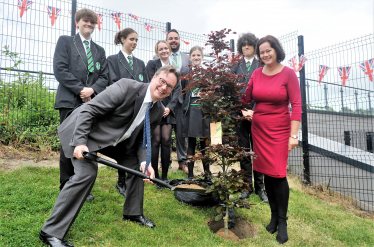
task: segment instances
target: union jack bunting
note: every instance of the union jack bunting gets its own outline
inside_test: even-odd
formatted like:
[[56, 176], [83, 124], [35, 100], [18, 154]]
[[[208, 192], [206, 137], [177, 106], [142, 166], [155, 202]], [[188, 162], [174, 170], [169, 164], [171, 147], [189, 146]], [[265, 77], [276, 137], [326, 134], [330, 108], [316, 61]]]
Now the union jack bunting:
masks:
[[101, 26], [103, 18], [103, 14], [97, 13], [96, 16], [97, 14], [98, 24], [98, 28], [100, 32], [101, 30]]
[[299, 62], [299, 66], [297, 70], [297, 72], [300, 71], [303, 67], [305, 63], [308, 59], [303, 55], [301, 55], [300, 58]]
[[18, 0], [18, 7], [20, 10], [20, 19], [26, 11], [31, 8], [32, 7], [30, 7], [33, 2], [32, 1], [24, 0]]
[[322, 78], [326, 75], [327, 71], [331, 68], [329, 66], [321, 65], [319, 65], [319, 83], [320, 85]]
[[134, 15], [130, 13], [128, 13], [129, 16], [137, 20], [138, 20], [138, 16]]
[[114, 20], [117, 25], [119, 30], [121, 29], [120, 26], [121, 21], [120, 18], [122, 14], [123, 13], [111, 13], [110, 15]]
[[298, 72], [296, 66], [297, 65], [296, 58], [297, 60], [296, 56], [295, 54], [295, 56], [291, 58], [288, 62], [295, 72]]
[[362, 69], [365, 74], [365, 75], [369, 76], [369, 80], [372, 82], [373, 82], [373, 78], [374, 64], [374, 58], [373, 58], [371, 59], [370, 59], [364, 62], [365, 63], [360, 63], [359, 65], [361, 69]]
[[191, 44], [190, 43], [184, 40], [181, 40], [187, 45]]
[[349, 76], [351, 68], [351, 66], [346, 66], [348, 67], [339, 67], [338, 70], [340, 76], [342, 80], [342, 87], [346, 86], [345, 85], [345, 83]]
[[162, 32], [166, 35], [169, 33], [165, 31], [160, 30], [162, 31], [160, 32]]
[[58, 16], [61, 11], [61, 9], [49, 6], [47, 7], [46, 8], [48, 12], [49, 18], [51, 18], [51, 20], [52, 28], [54, 26], [55, 22], [56, 21]]
[[202, 50], [206, 49], [204, 48], [206, 47], [201, 47]]
[[151, 31], [155, 28], [155, 27], [149, 24], [145, 23], [144, 22], [145, 29], [150, 32]]
[[228, 55], [228, 59], [232, 61], [233, 57], [232, 59], [232, 53], [229, 51], [227, 55]]

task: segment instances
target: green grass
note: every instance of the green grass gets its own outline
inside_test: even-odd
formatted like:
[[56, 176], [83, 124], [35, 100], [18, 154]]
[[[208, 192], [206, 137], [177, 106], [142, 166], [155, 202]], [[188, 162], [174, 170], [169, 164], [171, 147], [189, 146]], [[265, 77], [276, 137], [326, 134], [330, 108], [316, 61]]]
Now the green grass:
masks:
[[[276, 234], [271, 235], [264, 229], [270, 218], [270, 210], [268, 205], [261, 203], [257, 196], [251, 195], [251, 203], [259, 203], [250, 209], [236, 209], [236, 215], [247, 219], [259, 229], [258, 234], [255, 238], [243, 240], [237, 243], [229, 240], [224, 240], [210, 232], [205, 222], [216, 214], [212, 208], [197, 208], [179, 203], [174, 197], [172, 192], [165, 190], [159, 191], [153, 186], [146, 183], [145, 190], [144, 215], [155, 222], [156, 228], [150, 229], [122, 220], [124, 198], [118, 194], [114, 187], [117, 175], [114, 169], [101, 167], [93, 192], [95, 200], [91, 202], [86, 202], [66, 237], [67, 240], [76, 246], [277, 246]], [[0, 170], [0, 246], [43, 246], [38, 238], [39, 231], [49, 216], [58, 193], [59, 168], [26, 167], [21, 169], [5, 172]], [[339, 206], [332, 206], [306, 194], [301, 191], [291, 189], [290, 194], [288, 229], [290, 239], [284, 246], [374, 246], [374, 222], [370, 219], [364, 219], [348, 213]], [[169, 179], [186, 177], [184, 173], [178, 172], [169, 175]]]

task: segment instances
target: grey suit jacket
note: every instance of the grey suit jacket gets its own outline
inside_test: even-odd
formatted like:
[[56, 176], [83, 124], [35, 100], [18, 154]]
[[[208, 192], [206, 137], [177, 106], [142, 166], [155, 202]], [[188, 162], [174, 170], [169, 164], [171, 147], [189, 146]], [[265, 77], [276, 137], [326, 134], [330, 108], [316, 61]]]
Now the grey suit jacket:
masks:
[[[119, 140], [128, 129], [134, 120], [142, 105], [149, 84], [140, 83], [130, 79], [121, 79], [116, 83], [110, 86], [92, 100], [76, 108], [64, 121], [58, 128], [58, 133], [64, 153], [67, 158], [73, 157], [74, 147], [80, 145], [86, 145], [90, 152], [99, 150], [114, 144]], [[129, 138], [125, 140], [127, 148], [134, 147], [137, 153], [139, 161], [145, 160], [146, 152], [142, 147], [143, 135], [143, 122], [133, 132]], [[161, 102], [157, 101], [151, 109], [150, 114], [151, 133], [152, 133], [164, 114], [164, 108]]]

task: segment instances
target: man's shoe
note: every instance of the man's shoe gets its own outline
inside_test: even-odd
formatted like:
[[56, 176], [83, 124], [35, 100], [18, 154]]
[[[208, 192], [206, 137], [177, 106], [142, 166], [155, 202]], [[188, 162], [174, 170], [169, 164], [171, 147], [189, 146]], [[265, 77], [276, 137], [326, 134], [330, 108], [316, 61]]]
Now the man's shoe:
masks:
[[121, 195], [126, 197], [126, 187], [125, 183], [121, 182], [118, 181], [115, 187], [116, 187], [116, 188]]
[[131, 221], [136, 223], [140, 225], [146, 226], [152, 228], [154, 228], [156, 226], [151, 220], [147, 218], [143, 215], [136, 216], [128, 215], [123, 215], [123, 220], [126, 221]]
[[269, 203], [267, 195], [266, 195], [264, 190], [261, 190], [257, 192], [256, 193], [264, 203]]
[[62, 240], [52, 236], [42, 231], [40, 231], [39, 238], [43, 243], [49, 246], [56, 247], [74, 247], [74, 246], [70, 244], [70, 243], [63, 239]]
[[87, 196], [86, 200], [92, 201], [93, 199], [94, 201], [94, 197], [91, 193]]
[[186, 165], [184, 164], [179, 164], [179, 170], [181, 170], [185, 173], [188, 174], [188, 169]]

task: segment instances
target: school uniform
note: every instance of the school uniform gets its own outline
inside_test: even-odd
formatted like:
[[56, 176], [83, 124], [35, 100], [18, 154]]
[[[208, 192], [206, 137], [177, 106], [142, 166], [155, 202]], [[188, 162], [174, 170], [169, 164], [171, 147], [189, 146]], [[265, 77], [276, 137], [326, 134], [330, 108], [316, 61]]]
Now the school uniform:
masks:
[[[105, 50], [90, 39], [86, 40], [79, 33], [74, 36], [60, 36], [57, 42], [53, 60], [53, 67], [55, 78], [59, 83], [56, 95], [55, 106], [60, 112], [60, 123], [62, 123], [68, 113], [74, 108], [83, 103], [79, 95], [84, 87], [89, 87], [93, 89], [95, 93], [90, 97], [93, 98], [108, 86], [108, 68]], [[67, 159], [61, 148], [60, 159], [60, 190], [74, 173], [74, 168], [70, 159]], [[84, 42], [88, 41], [88, 47]]]
[[[241, 62], [233, 67], [231, 70], [231, 74], [242, 75], [247, 75], [239, 80], [239, 83], [243, 83], [247, 86], [250, 78], [250, 77], [255, 70], [260, 67], [259, 63], [254, 57], [250, 60], [243, 58]], [[238, 143], [240, 147], [250, 148], [253, 147], [251, 125], [251, 121], [243, 120], [235, 127], [236, 133], [238, 137]], [[250, 156], [240, 161], [241, 170], [242, 169], [248, 172], [246, 176], [249, 181], [252, 182], [252, 164]], [[263, 179], [263, 174], [259, 172], [253, 171], [254, 187], [256, 193], [259, 193], [259, 191], [263, 190], [264, 186]], [[247, 87], [243, 87], [243, 89], [239, 92], [244, 93]], [[233, 115], [242, 116], [241, 112], [239, 113], [233, 113]], [[250, 69], [248, 70], [247, 63], [250, 62]], [[252, 101], [252, 106], [254, 103]]]
[[[112, 55], [107, 58], [108, 62], [109, 72], [109, 84], [111, 85], [123, 78], [127, 79], [131, 79], [140, 82], [145, 83], [149, 82], [145, 74], [145, 65], [143, 61], [137, 58], [133, 55], [126, 54], [124, 51], [120, 50], [117, 54]], [[122, 171], [118, 171], [118, 181], [116, 187], [120, 194], [124, 196], [126, 195], [126, 182], [125, 184], [126, 173]], [[130, 64], [129, 55], [131, 57], [132, 67]], [[132, 174], [127, 177], [131, 178]]]
[[131, 55], [132, 65], [132, 70], [129, 63], [128, 56], [130, 56], [121, 50], [118, 54], [112, 55], [107, 58], [108, 62], [109, 70], [109, 84], [111, 85], [120, 79], [124, 78], [131, 79], [135, 80], [139, 82], [147, 83], [149, 82], [145, 75], [145, 65], [143, 61], [137, 58], [133, 55]]

